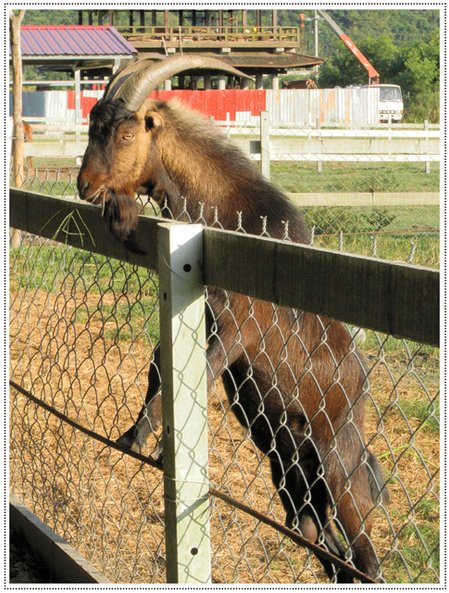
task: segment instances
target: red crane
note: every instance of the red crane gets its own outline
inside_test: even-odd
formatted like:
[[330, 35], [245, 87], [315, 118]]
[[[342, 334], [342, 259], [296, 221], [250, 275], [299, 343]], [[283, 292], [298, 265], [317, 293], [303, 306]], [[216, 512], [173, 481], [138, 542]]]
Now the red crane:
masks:
[[369, 84], [378, 84], [380, 75], [371, 63], [357, 47], [351, 39], [342, 30], [335, 22], [325, 10], [318, 10], [318, 12], [327, 22], [340, 38], [345, 45], [361, 63], [368, 72], [369, 80]]

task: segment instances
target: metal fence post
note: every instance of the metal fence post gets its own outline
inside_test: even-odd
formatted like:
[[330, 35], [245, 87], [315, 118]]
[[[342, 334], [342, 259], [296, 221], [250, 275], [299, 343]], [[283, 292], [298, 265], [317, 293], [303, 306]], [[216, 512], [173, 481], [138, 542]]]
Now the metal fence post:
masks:
[[158, 258], [160, 286], [160, 319], [161, 363], [163, 398], [163, 429], [167, 583], [208, 583], [211, 577], [210, 558], [207, 405], [205, 311], [204, 288], [202, 281], [202, 225], [163, 224], [158, 225]]
[[262, 111], [260, 114], [260, 131], [261, 153], [261, 171], [265, 178], [269, 180], [270, 178], [270, 135], [268, 113], [267, 111]]

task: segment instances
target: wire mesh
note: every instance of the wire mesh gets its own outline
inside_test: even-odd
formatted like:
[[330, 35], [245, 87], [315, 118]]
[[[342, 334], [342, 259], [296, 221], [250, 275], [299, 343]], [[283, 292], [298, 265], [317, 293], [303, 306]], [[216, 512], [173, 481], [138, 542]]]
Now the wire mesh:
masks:
[[[157, 280], [147, 271], [48, 241], [25, 236], [19, 250], [13, 250], [11, 265], [11, 378], [40, 399], [90, 429], [113, 440], [130, 420], [133, 409], [138, 407], [145, 391], [149, 357], [158, 334]], [[15, 394], [11, 401], [11, 481], [15, 493], [20, 494], [43, 520], [74, 544], [115, 582], [164, 582], [163, 490], [160, 472], [142, 465], [81, 434], [27, 400], [23, 395]]]
[[[11, 380], [93, 431], [114, 441], [135, 420], [145, 398], [149, 359], [159, 339], [157, 292], [157, 276], [151, 272], [38, 237], [23, 235], [20, 247], [11, 249], [11, 340]], [[85, 436], [12, 390], [11, 410], [11, 490], [22, 497], [38, 516], [74, 545], [114, 582], [154, 583], [165, 582], [164, 504], [161, 472]], [[348, 350], [361, 353], [370, 387], [367, 404], [367, 445], [380, 461], [390, 494], [390, 504], [377, 505], [372, 538], [386, 582], [439, 582], [439, 398], [439, 361], [437, 349], [359, 328], [349, 328], [352, 336]], [[217, 498], [212, 498], [212, 578], [215, 583], [326, 583], [327, 577], [317, 559], [279, 532]], [[214, 487], [282, 524], [286, 515], [270, 477], [269, 453], [262, 454], [235, 418], [237, 402], [229, 402], [219, 380], [209, 392], [209, 474]], [[438, 226], [426, 235], [411, 227], [404, 246], [402, 233], [386, 233], [383, 248], [366, 225], [392, 224], [391, 213], [368, 208], [331, 212], [314, 208], [305, 212], [314, 231], [314, 242], [327, 247], [432, 266], [438, 266]], [[250, 362], [264, 358], [267, 372], [275, 376], [277, 369], [267, 356], [267, 344], [280, 327], [279, 308], [270, 304], [270, 325], [258, 328], [257, 302], [248, 300], [248, 323], [253, 323], [258, 333], [255, 351], [245, 353]], [[41, 175], [38, 169], [28, 181], [30, 190], [73, 197], [76, 170]], [[333, 381], [341, 384], [342, 361], [334, 363]], [[434, 207], [422, 207], [422, 216], [434, 222], [436, 214]], [[320, 344], [326, 349], [331, 329], [322, 326]], [[228, 295], [221, 315], [235, 315]], [[417, 209], [409, 207], [403, 217], [416, 222]], [[151, 453], [157, 442], [152, 436], [144, 453]], [[303, 376], [314, 375], [308, 359]], [[242, 221], [236, 212], [236, 230], [243, 230]], [[154, 213], [153, 205], [142, 201], [145, 210]], [[354, 482], [354, 476], [347, 475], [348, 489]], [[350, 549], [342, 538], [351, 562]], [[336, 522], [335, 508], [329, 516]], [[216, 227], [221, 213], [215, 212]], [[361, 244], [366, 233], [370, 241]]]

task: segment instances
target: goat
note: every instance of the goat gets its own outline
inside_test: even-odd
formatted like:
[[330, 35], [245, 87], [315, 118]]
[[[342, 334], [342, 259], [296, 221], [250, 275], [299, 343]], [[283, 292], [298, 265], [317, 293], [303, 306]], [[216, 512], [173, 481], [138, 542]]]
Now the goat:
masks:
[[[22, 120], [24, 137], [24, 142], [29, 143], [27, 142], [31, 143], [33, 138], [33, 129], [31, 125], [27, 122]], [[28, 172], [32, 174], [33, 168], [33, 163], [32, 156], [28, 156], [27, 158], [28, 168]]]
[[[23, 142], [28, 143], [32, 142], [33, 136], [33, 129], [31, 125], [27, 122], [22, 119], [22, 126]], [[33, 163], [31, 155], [27, 157], [28, 169], [28, 173], [32, 172]], [[14, 135], [15, 139], [19, 139], [19, 134], [18, 129], [14, 125]], [[22, 139], [21, 135], [20, 139]]]
[[304, 80], [296, 80], [284, 81], [283, 86], [284, 89], [307, 89], [309, 90], [314, 89], [318, 89], [316, 82], [312, 79], [306, 79]]
[[[372, 578], [381, 578], [379, 564], [370, 536], [376, 502], [387, 502], [387, 492], [378, 461], [366, 447], [364, 429], [367, 376], [346, 326], [323, 316], [278, 306], [274, 324], [272, 304], [208, 286], [207, 331], [208, 388], [221, 377], [232, 410], [243, 426], [248, 428], [257, 447], [269, 457], [272, 479], [286, 513], [286, 524], [312, 542], [319, 542], [343, 560], [348, 551], [355, 566]], [[246, 233], [260, 234], [262, 217], [269, 237], [284, 238], [287, 223], [290, 240], [307, 244], [311, 236], [302, 215], [280, 190], [262, 176], [253, 164], [207, 120], [178, 103], [148, 100], [148, 93], [166, 78], [196, 67], [239, 73], [216, 59], [176, 55], [155, 65], [143, 59], [125, 67], [111, 79], [101, 100], [91, 110], [88, 144], [77, 181], [80, 197], [96, 204], [102, 203], [112, 233], [134, 249], [132, 234], [138, 224], [134, 192], [146, 192], [159, 202], [164, 216], [213, 225], [218, 208], [222, 228], [235, 230], [238, 210]], [[159, 344], [155, 349], [149, 370], [149, 382], [145, 404], [132, 427], [120, 437], [118, 443], [140, 453], [148, 435], [160, 426]], [[329, 577], [337, 582], [354, 582], [350, 572], [320, 559]], [[341, 541], [331, 523], [329, 507], [345, 542]]]

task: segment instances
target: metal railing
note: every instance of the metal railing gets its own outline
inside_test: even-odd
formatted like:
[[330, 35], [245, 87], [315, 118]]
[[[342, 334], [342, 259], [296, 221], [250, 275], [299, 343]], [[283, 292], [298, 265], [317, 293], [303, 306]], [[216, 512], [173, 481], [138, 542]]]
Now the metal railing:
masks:
[[115, 26], [126, 39], [139, 40], [152, 41], [160, 44], [162, 39], [168, 42], [178, 43], [185, 46], [195, 42], [218, 44], [216, 43], [256, 43], [261, 42], [279, 45], [284, 43], [289, 47], [299, 47], [300, 39], [300, 29], [296, 27], [263, 27], [248, 26], [244, 27], [235, 25], [220, 26], [216, 25], [212, 26], [138, 26]]

